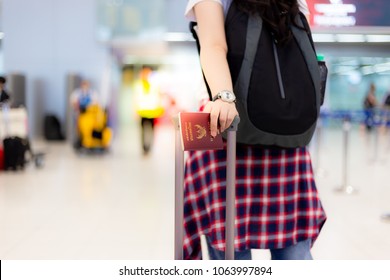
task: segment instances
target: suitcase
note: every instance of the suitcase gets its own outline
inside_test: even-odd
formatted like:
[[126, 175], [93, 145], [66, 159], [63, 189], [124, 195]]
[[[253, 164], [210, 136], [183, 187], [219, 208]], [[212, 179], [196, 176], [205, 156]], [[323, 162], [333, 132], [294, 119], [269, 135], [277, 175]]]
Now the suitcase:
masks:
[[0, 146], [0, 170], [3, 170], [4, 168], [4, 153], [3, 148], [4, 147]]
[[[227, 132], [227, 154], [226, 199], [226, 212], [225, 237], [226, 244], [225, 259], [228, 260], [234, 260], [234, 252], [235, 212], [235, 191], [236, 169], [236, 133], [239, 121], [239, 117], [236, 117]], [[183, 215], [184, 209], [184, 153], [182, 145], [180, 130], [180, 124], [178, 118], [175, 118], [175, 125], [176, 132], [175, 139], [175, 249], [174, 256], [175, 260], [183, 260], [183, 243], [184, 235], [183, 231], [184, 219]]]
[[4, 169], [7, 170], [12, 169], [10, 170], [24, 169], [26, 161], [25, 155], [28, 150], [28, 140], [18, 137], [7, 137], [3, 139], [4, 159]]
[[25, 165], [32, 159], [35, 163], [35, 167], [43, 167], [43, 159], [44, 153], [41, 152], [37, 153], [33, 153], [30, 144], [28, 137], [28, 121], [26, 108], [22, 107], [16, 108], [11, 108], [6, 104], [0, 107], [0, 141], [3, 145], [0, 154], [0, 169], [10, 170], [24, 169]]

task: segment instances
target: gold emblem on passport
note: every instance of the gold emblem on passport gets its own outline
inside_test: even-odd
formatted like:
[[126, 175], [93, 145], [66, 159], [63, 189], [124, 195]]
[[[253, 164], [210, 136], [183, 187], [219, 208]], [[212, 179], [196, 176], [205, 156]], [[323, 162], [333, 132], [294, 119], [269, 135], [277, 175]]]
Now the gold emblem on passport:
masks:
[[206, 136], [207, 133], [206, 128], [200, 125], [195, 125], [197, 136], [196, 135], [197, 139], [201, 139]]

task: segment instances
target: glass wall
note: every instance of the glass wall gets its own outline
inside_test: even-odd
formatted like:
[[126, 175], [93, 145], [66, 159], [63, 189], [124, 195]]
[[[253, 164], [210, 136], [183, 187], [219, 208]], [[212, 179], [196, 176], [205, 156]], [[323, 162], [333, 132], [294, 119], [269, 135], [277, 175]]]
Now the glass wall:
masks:
[[166, 29], [166, 17], [165, 0], [150, 0], [146, 1], [130, 0], [97, 0], [97, 20], [98, 24], [97, 29], [97, 36], [100, 41], [106, 41], [118, 38], [128, 37], [135, 38], [141, 38], [155, 36], [162, 36]]
[[144, 41], [154, 37], [160, 39], [167, 38], [168, 33], [188, 33], [188, 23], [184, 16], [184, 12], [187, 1], [179, 0], [150, 0], [146, 1], [136, 0], [95, 0], [97, 4], [97, 37], [99, 41], [108, 42], [113, 40], [124, 39], [127, 41]]
[[382, 57], [340, 57], [338, 58], [331, 58], [327, 60], [330, 69], [329, 74], [326, 102], [326, 107], [330, 109], [339, 110], [361, 110], [363, 105], [363, 101], [371, 83], [376, 84], [376, 95], [379, 102], [382, 102], [386, 93], [390, 90], [390, 58]]

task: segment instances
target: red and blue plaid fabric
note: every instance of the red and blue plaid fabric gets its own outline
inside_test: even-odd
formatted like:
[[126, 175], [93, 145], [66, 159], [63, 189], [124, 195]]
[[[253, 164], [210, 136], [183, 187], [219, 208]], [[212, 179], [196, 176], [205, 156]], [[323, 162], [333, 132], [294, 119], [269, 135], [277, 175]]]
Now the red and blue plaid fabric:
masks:
[[[236, 225], [235, 250], [284, 248], [306, 239], [316, 240], [326, 219], [325, 213], [322, 207], [314, 181], [310, 156], [306, 148], [288, 149], [266, 149], [258, 147], [238, 145], [237, 150], [236, 207]], [[201, 259], [200, 240], [200, 235], [206, 235], [215, 249], [225, 250], [225, 225], [226, 163], [226, 150], [202, 151], [189, 152], [186, 162], [185, 179], [184, 214], [184, 259]]]

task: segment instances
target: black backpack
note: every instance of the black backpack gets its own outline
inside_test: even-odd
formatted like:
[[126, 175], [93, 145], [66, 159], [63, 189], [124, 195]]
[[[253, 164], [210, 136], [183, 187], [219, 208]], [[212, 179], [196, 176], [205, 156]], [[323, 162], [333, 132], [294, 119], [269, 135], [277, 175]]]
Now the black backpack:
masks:
[[61, 125], [59, 119], [54, 115], [49, 114], [44, 117], [44, 136], [46, 140], [64, 140], [65, 138], [63, 134], [61, 129]]
[[[290, 26], [295, 38], [284, 45], [277, 44], [272, 34], [259, 16], [248, 14], [239, 10], [233, 2], [230, 7], [225, 22], [225, 27], [228, 50], [227, 58], [237, 99], [236, 105], [240, 118], [240, 122], [237, 133], [237, 142], [245, 144], [284, 147], [283, 148], [305, 147], [310, 141], [314, 133], [325, 88], [327, 69], [324, 62], [318, 62], [310, 32], [309, 26], [303, 14], [299, 14], [296, 19], [297, 25], [303, 27]], [[198, 51], [200, 47], [195, 29], [196, 23], [191, 23], [190, 27], [197, 42]]]

